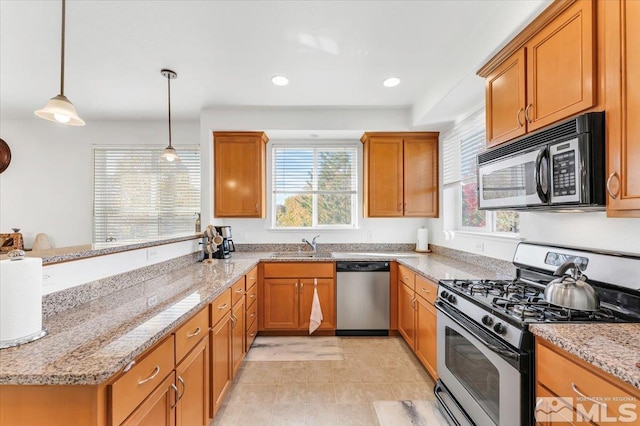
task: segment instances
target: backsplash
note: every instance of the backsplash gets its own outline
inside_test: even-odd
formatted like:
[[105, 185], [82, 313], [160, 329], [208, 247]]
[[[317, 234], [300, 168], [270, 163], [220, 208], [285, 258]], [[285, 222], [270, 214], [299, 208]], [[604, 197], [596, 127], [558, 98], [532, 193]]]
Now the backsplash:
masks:
[[[326, 244], [318, 243], [317, 247], [319, 252], [391, 252], [414, 251], [416, 246], [415, 243], [329, 243]], [[310, 249], [305, 243], [288, 243], [266, 244], [245, 244], [235, 243], [236, 250], [246, 252], [287, 252], [310, 251]]]
[[516, 269], [512, 262], [475, 254], [432, 244], [430, 244], [429, 247], [435, 255], [436, 254], [448, 257], [468, 263], [502, 274], [515, 278], [516, 273]]

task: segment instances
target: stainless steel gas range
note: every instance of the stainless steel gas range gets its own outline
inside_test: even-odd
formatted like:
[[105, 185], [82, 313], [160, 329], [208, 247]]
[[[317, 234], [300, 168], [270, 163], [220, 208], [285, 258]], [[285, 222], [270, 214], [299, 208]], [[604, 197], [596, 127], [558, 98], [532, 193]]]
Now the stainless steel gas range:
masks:
[[[516, 279], [510, 281], [482, 280], [440, 280], [437, 301], [438, 380], [435, 392], [443, 412], [451, 423], [457, 425], [530, 425], [534, 423], [534, 365], [533, 337], [528, 328], [528, 324], [546, 322], [640, 322], [640, 256], [523, 242], [518, 245], [513, 262], [517, 269]], [[573, 262], [588, 278], [588, 282], [596, 291], [600, 300], [600, 309], [592, 311], [583, 311], [556, 306], [545, 301], [544, 292], [546, 285], [555, 278], [554, 271], [567, 262]]]

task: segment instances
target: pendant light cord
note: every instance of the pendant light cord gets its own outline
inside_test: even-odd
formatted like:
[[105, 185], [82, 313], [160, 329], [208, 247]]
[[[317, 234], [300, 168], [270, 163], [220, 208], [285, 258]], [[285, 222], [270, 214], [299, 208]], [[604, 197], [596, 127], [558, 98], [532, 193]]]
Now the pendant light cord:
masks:
[[169, 147], [172, 147], [172, 143], [171, 134], [172, 134], [171, 129], [171, 105], [170, 84], [170, 79], [171, 81], [170, 75], [167, 75], [168, 87], [168, 117], [169, 137]]
[[65, 53], [65, 20], [66, 4], [66, 0], [62, 0], [62, 24], [61, 29], [62, 27], [61, 34], [61, 64], [60, 87], [60, 95], [64, 95], [64, 87]]

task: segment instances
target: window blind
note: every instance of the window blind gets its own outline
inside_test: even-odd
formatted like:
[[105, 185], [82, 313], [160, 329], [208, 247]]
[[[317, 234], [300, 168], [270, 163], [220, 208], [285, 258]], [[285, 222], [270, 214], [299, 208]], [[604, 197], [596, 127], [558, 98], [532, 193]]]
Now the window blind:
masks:
[[287, 146], [272, 147], [272, 182], [274, 226], [307, 227], [338, 225], [354, 225], [355, 217], [355, 206], [357, 191], [357, 148], [353, 146]]
[[164, 149], [156, 148], [107, 147], [94, 147], [94, 223], [93, 236], [94, 242], [132, 240], [191, 233], [195, 231], [195, 213], [200, 211], [201, 176], [200, 154], [198, 147], [177, 149], [181, 162], [168, 162], [160, 158]]
[[485, 113], [483, 108], [467, 118], [442, 135], [443, 156], [443, 182], [445, 185], [469, 178], [475, 176], [477, 168], [476, 157], [485, 147]]

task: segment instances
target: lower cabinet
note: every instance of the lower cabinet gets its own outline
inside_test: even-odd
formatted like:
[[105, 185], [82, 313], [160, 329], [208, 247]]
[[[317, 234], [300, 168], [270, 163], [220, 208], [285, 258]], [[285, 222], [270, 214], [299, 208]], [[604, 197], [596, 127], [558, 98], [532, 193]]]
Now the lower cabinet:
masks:
[[[171, 426], [176, 425], [175, 406], [176, 395], [175, 388], [175, 374], [173, 373], [168, 376], [162, 382], [126, 420], [121, 424], [125, 426]], [[181, 423], [187, 425], [190, 423]]]
[[231, 357], [231, 335], [232, 331], [231, 324], [231, 312], [229, 310], [213, 327], [210, 333], [211, 355], [211, 380], [210, 417], [214, 417], [220, 407], [232, 380]]
[[[435, 308], [433, 304], [437, 296], [437, 284], [419, 275], [407, 272], [405, 267], [405, 274], [399, 273], [398, 286], [398, 330], [406, 342], [413, 350], [416, 355], [428, 372], [434, 379], [438, 379], [437, 370], [437, 317]], [[414, 283], [414, 289], [407, 282]]]
[[204, 426], [209, 425], [209, 340], [205, 336], [196, 346], [176, 367], [176, 386], [178, 389], [178, 400], [176, 404], [176, 424], [187, 426]]
[[245, 342], [245, 302], [243, 297], [233, 306], [230, 319], [231, 321], [232, 336], [231, 340], [232, 368], [232, 377], [235, 377], [240, 367], [246, 353]]

